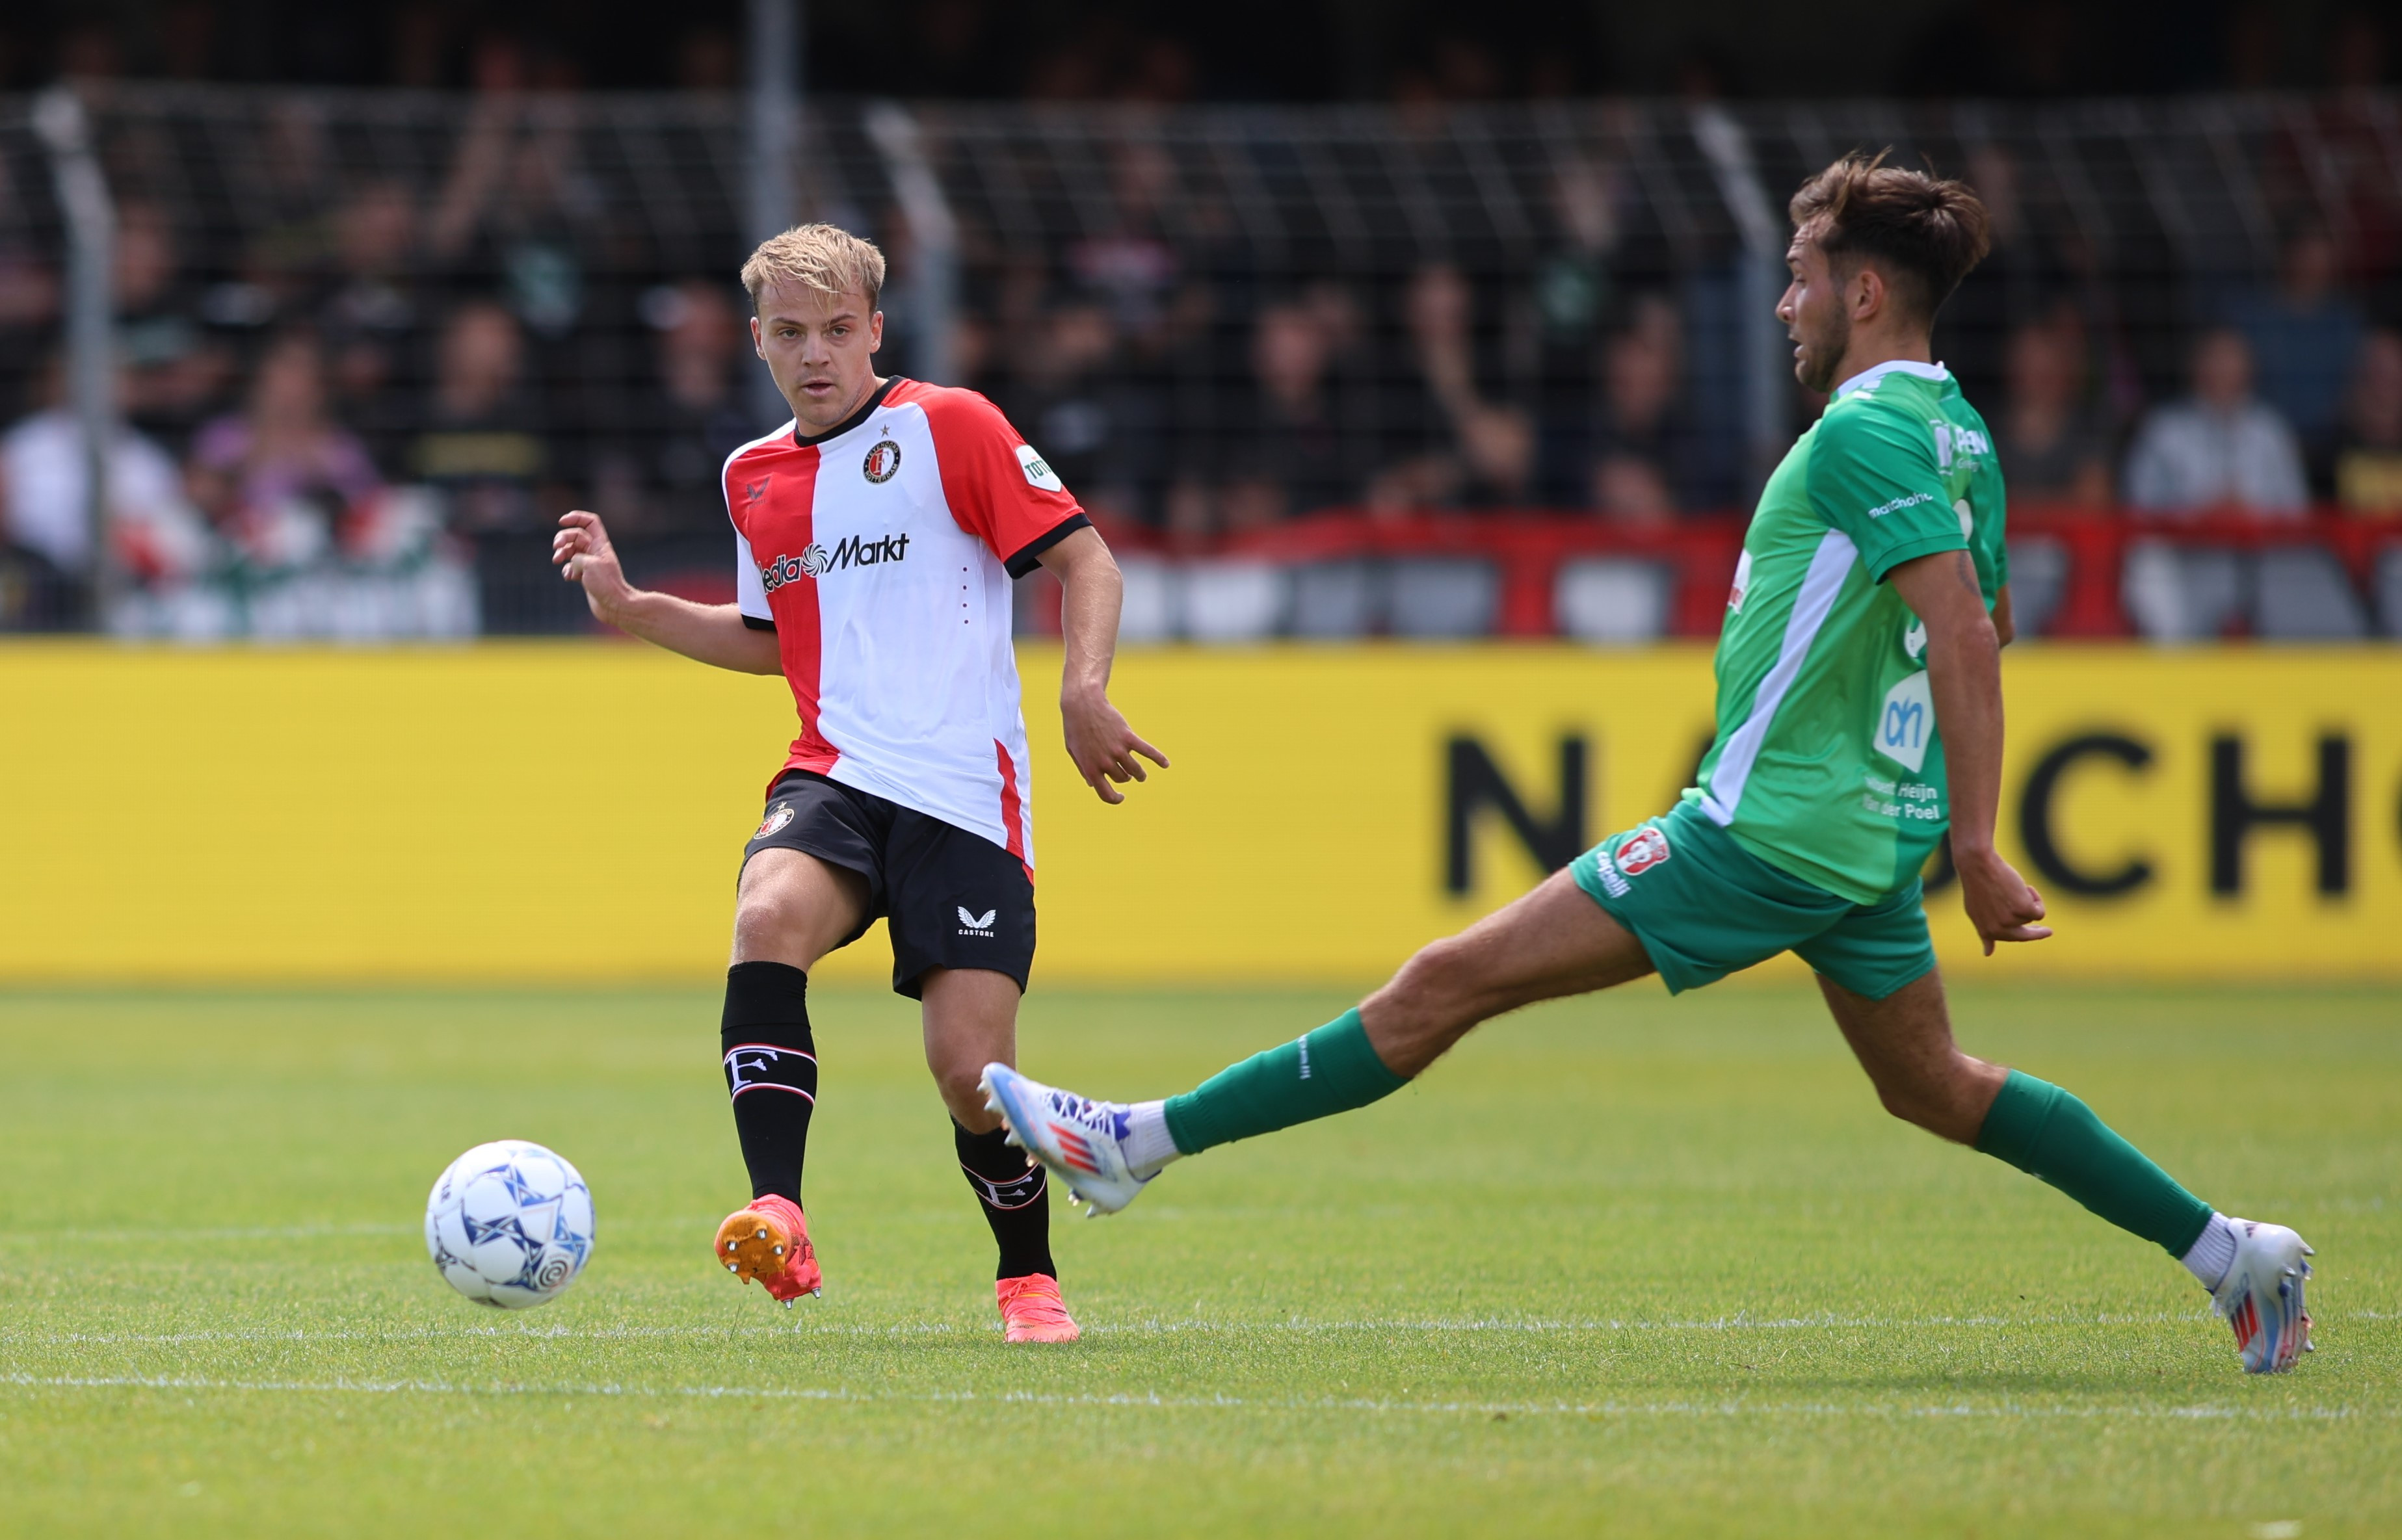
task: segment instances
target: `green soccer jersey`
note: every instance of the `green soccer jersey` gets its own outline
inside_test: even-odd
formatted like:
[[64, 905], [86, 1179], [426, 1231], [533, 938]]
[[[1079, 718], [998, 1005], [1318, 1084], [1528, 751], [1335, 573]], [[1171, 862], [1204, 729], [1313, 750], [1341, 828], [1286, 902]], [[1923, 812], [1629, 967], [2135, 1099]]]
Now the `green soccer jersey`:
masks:
[[1990, 610], [2007, 578], [2003, 482], [1985, 424], [1941, 367], [1893, 361], [1848, 380], [1767, 481], [1745, 540], [1715, 664], [1718, 685], [1717, 736], [1686, 798], [1762, 861], [1857, 903], [1868, 904], [1911, 883], [1948, 824], [1948, 791], [1926, 664], [1926, 629], [1884, 578], [1897, 564], [1935, 552], [1969, 550]]

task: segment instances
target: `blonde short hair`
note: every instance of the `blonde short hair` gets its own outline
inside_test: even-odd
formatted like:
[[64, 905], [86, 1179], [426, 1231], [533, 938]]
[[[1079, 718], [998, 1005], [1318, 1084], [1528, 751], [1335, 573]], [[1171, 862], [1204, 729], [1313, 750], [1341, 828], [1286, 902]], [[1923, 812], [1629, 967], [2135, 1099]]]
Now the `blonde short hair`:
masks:
[[756, 311], [766, 289], [780, 283], [796, 283], [821, 296], [862, 294], [871, 311], [876, 309], [886, 276], [885, 257], [874, 244], [835, 226], [820, 223], [793, 227], [762, 242], [744, 264], [739, 275]]

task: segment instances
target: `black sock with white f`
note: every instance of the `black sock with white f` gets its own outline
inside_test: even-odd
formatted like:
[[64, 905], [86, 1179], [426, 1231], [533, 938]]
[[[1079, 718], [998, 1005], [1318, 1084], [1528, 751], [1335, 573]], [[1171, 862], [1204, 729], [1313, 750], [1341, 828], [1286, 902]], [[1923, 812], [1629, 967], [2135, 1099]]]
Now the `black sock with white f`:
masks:
[[1017, 1148], [1008, 1145], [1005, 1127], [979, 1134], [970, 1133], [954, 1121], [955, 1146], [960, 1165], [977, 1197], [1000, 1250], [997, 1281], [1040, 1273], [1057, 1277], [1050, 1249], [1046, 1171]]
[[779, 1194], [798, 1204], [807, 1137], [818, 1086], [818, 1067], [806, 1001], [808, 979], [804, 970], [775, 962], [742, 962], [729, 968], [722, 1024], [723, 1063], [743, 1158], [752, 1183], [754, 1198]]

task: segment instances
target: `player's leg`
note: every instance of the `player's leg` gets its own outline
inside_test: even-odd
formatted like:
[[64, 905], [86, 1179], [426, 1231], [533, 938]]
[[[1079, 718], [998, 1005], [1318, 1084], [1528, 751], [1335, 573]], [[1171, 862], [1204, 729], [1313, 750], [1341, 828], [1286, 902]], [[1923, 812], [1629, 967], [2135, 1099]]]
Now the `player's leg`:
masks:
[[920, 814], [897, 815], [886, 846], [895, 990], [921, 999], [926, 1061], [950, 1117], [955, 1156], [997, 1245], [996, 1298], [1008, 1341], [1072, 1341], [1080, 1333], [1064, 1304], [1050, 1247], [1047, 1173], [1009, 1143], [976, 1086], [986, 1063], [1015, 1063], [1017, 1010], [1032, 968], [1036, 933], [1032, 879], [1019, 858], [985, 838]]
[[787, 1303], [822, 1285], [800, 1202], [807, 1140], [819, 1090], [817, 1052], [808, 1007], [808, 974], [821, 957], [863, 933], [873, 914], [872, 856], [866, 839], [875, 811], [846, 788], [798, 777], [780, 783], [741, 867], [721, 1033], [722, 1066], [753, 1199], [722, 1222], [711, 1247], [716, 1258], [746, 1282], [756, 1279]]
[[1017, 1139], [1070, 1181], [1072, 1194], [1104, 1213], [1122, 1207], [1169, 1161], [1222, 1144], [1367, 1106], [1406, 1084], [1481, 1022], [1532, 1002], [1606, 988], [1652, 972], [1652, 963], [1635, 935], [1597, 904], [1568, 873], [1561, 873], [1466, 931], [1424, 947], [1363, 1004], [1293, 1041], [1236, 1063], [1182, 1096], [1128, 1106], [1093, 1101], [1033, 1082], [998, 1061], [987, 1068], [984, 1085]]
[[1429, 942], [1358, 1008], [1296, 1040], [1233, 1066], [1194, 1091], [1162, 1103], [1162, 1121], [1183, 1155], [1369, 1104], [1415, 1079], [1479, 1024], [1530, 1003], [1604, 989], [1650, 974], [1654, 967], [1636, 940], [1562, 872], [1459, 934]]
[[1898, 933], [1906, 925], [1857, 926], [1806, 949], [1815, 966], [1845, 969], [1858, 989], [1821, 972], [1818, 984], [1839, 1026], [1887, 1111], [1939, 1136], [1977, 1148], [2045, 1181], [2115, 1225], [2160, 1245], [2187, 1267], [2231, 1318], [2246, 1367], [2256, 1371], [2287, 1368], [2308, 1345], [2309, 1318], [2301, 1307], [2308, 1248], [2290, 1230], [2221, 1217], [2099, 1119], [2080, 1098], [2047, 1081], [1967, 1055], [1954, 1041], [1940, 976], [1927, 948], [1925, 971], [1894, 986], [1896, 946], [1875, 959], [1874, 928]]
[[817, 1093], [816, 1047], [808, 1011], [808, 973], [821, 958], [857, 933], [865, 924], [868, 885], [862, 875], [795, 849], [768, 847], [746, 863], [740, 878], [720, 1044], [739, 1134], [755, 1197], [780, 1196], [797, 1204], [809, 1121]]
[[1961, 1052], [1953, 1038], [1939, 972], [1930, 970], [1879, 999], [1858, 994], [1821, 973], [1817, 981], [1835, 1020], [1887, 1112], [1952, 1142], [1973, 1146], [2009, 1071]]
[[984, 969], [935, 969], [922, 978], [927, 1063], [951, 1117], [956, 1156], [997, 1245], [996, 1296], [1007, 1341], [1075, 1341], [1081, 1331], [1065, 1307], [1050, 1246], [1047, 1171], [1010, 1142], [977, 1085], [986, 1064], [1015, 1062], [1015, 1016], [1021, 994], [1016, 981], [1005, 974]]

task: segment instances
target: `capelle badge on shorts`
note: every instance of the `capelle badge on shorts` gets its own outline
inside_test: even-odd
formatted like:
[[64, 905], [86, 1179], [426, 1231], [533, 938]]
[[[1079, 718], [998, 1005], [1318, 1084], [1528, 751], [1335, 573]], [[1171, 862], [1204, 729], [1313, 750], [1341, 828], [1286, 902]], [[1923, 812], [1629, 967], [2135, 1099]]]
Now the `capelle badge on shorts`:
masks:
[[1624, 876], [1633, 877], [1665, 861], [1672, 853], [1664, 832], [1656, 825], [1646, 825], [1629, 835], [1620, 846], [1615, 854], [1615, 866]]

